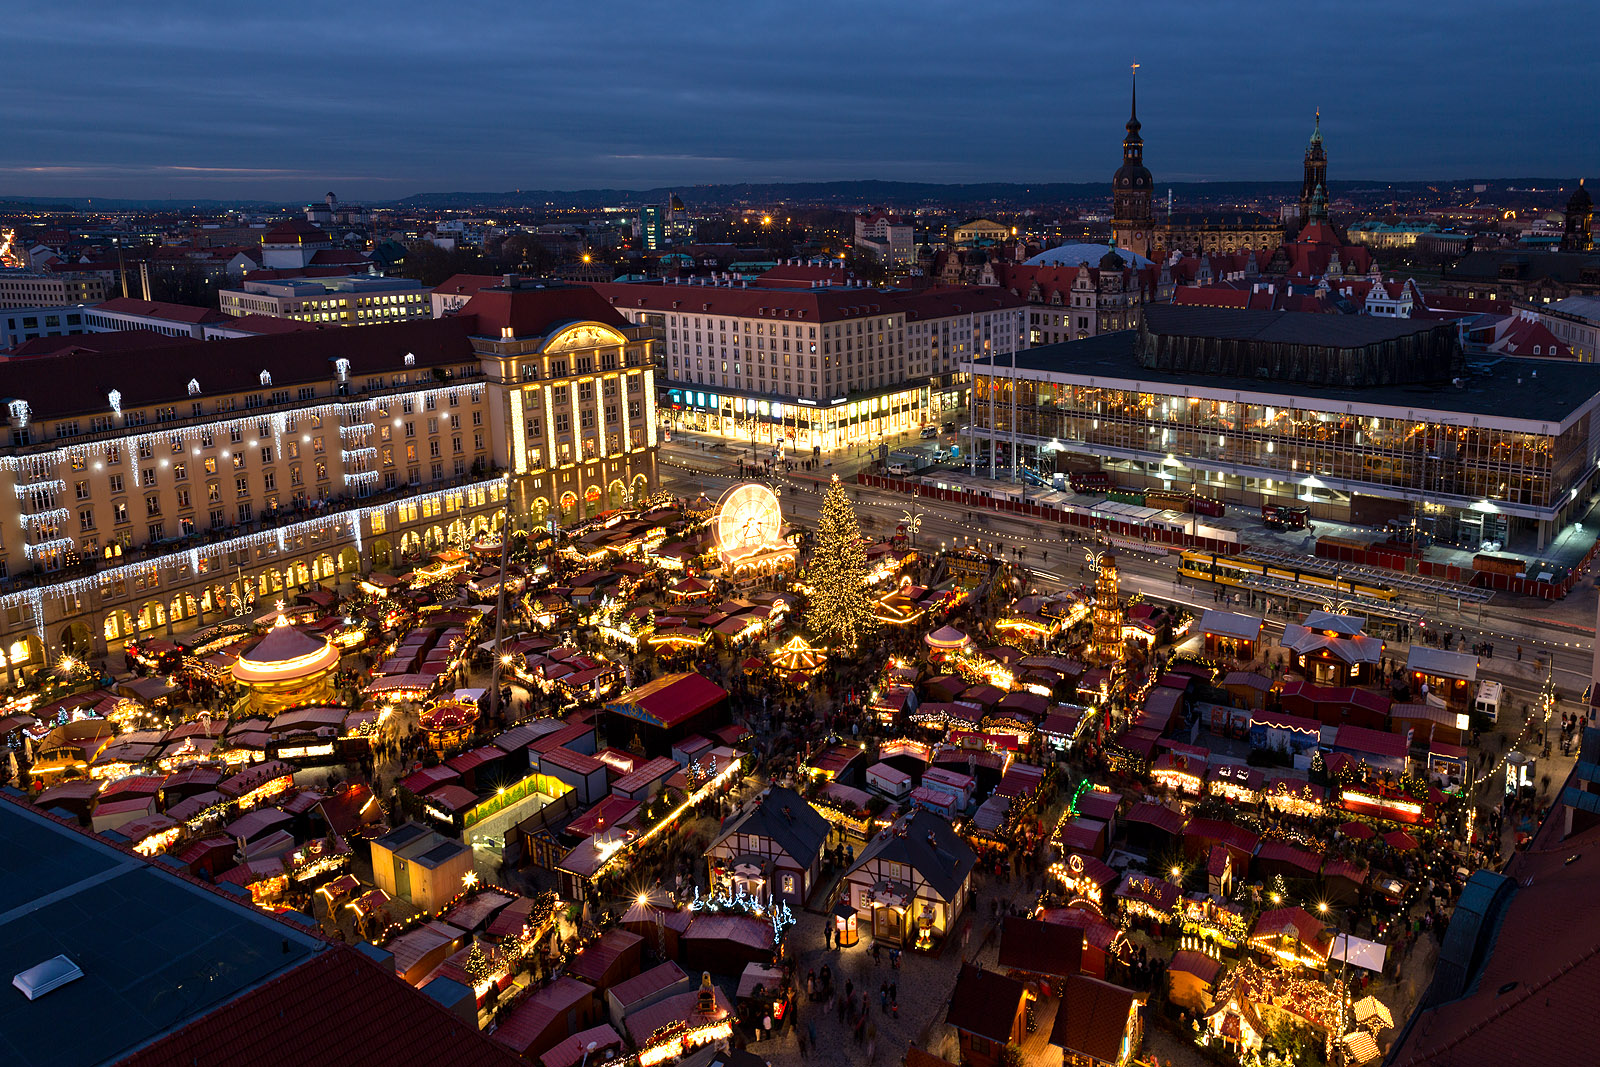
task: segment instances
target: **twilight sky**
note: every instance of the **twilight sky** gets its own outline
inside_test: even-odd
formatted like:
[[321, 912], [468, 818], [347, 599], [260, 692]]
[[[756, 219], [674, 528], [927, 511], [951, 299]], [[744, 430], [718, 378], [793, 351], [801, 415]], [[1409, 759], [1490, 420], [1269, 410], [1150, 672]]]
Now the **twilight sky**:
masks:
[[1101, 181], [1118, 166], [1130, 62], [1139, 61], [1146, 159], [1157, 180], [1295, 179], [1315, 108], [1322, 107], [1332, 178], [1398, 179], [1600, 174], [1600, 149], [1589, 108], [1600, 84], [1592, 49], [1533, 46], [1592, 20], [1581, 0], [1461, 0], [1446, 6], [1412, 0], [1349, 0], [1337, 5], [1236, 0], [990, 0], [856, 0], [647, 0], [529, 0], [339, 4], [50, 1], [7, 8], [5, 63], [0, 65], [0, 195], [316, 199], [330, 187], [350, 201], [425, 192], [872, 178], [935, 181]]

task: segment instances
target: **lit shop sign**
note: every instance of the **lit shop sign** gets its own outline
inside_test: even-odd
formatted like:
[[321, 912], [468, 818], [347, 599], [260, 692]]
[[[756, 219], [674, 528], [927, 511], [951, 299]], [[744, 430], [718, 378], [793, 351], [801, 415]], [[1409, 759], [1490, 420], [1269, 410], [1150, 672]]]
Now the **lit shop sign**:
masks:
[[335, 745], [331, 742], [318, 744], [284, 747], [277, 749], [277, 755], [281, 758], [312, 758], [333, 755]]

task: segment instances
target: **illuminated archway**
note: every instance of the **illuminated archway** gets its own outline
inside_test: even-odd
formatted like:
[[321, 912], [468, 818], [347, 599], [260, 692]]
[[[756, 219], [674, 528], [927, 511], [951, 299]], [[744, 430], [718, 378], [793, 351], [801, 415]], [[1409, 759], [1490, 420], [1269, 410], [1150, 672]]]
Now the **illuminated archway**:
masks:
[[609, 502], [610, 508], [621, 508], [626, 506], [628, 502], [628, 496], [625, 483], [619, 478], [611, 482], [608, 488]]
[[415, 531], [407, 531], [402, 534], [400, 542], [400, 550], [402, 558], [408, 560], [417, 558], [422, 549], [422, 537]]
[[534, 526], [543, 527], [548, 520], [550, 508], [549, 502], [543, 496], [534, 500], [530, 508], [530, 520]]
[[379, 539], [373, 542], [372, 559], [374, 568], [386, 568], [392, 566], [392, 545], [387, 539]]
[[637, 506], [642, 506], [649, 494], [649, 479], [643, 474], [634, 476], [632, 484], [632, 493], [633, 503]]
[[338, 573], [345, 574], [360, 573], [360, 556], [357, 550], [352, 546], [347, 546], [340, 550], [337, 567]]
[[442, 549], [445, 544], [445, 536], [443, 530], [438, 526], [431, 526], [426, 531], [423, 540], [424, 548], [430, 552]]
[[86, 656], [92, 652], [92, 636], [87, 624], [80, 622], [74, 622], [64, 626], [60, 632], [59, 640], [63, 653], [79, 656]]
[[568, 491], [560, 499], [560, 522], [564, 525], [569, 525], [577, 521], [578, 498], [575, 493]]
[[602, 495], [600, 488], [594, 484], [586, 489], [584, 497], [584, 514], [585, 518], [591, 518], [598, 514], [601, 505]]

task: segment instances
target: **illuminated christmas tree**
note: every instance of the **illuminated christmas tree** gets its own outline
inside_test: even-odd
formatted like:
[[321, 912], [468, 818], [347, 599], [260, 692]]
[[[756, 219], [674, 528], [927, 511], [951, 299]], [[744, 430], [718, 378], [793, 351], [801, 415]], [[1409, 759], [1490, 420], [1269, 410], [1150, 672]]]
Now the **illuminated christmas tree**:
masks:
[[494, 963], [490, 957], [475, 940], [463, 962], [463, 968], [474, 983], [481, 984], [489, 981], [496, 971]]
[[866, 583], [866, 555], [855, 513], [838, 476], [834, 476], [823, 503], [818, 525], [817, 542], [811, 554], [806, 577], [811, 590], [807, 621], [816, 634], [827, 642], [846, 647], [854, 646], [875, 628]]
[[1117, 564], [1113, 555], [1105, 552], [1095, 557], [1091, 552], [1091, 562], [1097, 573], [1095, 602], [1093, 610], [1093, 648], [1102, 666], [1113, 666], [1121, 662], [1123, 651], [1122, 627], [1123, 619], [1119, 598], [1119, 580]]

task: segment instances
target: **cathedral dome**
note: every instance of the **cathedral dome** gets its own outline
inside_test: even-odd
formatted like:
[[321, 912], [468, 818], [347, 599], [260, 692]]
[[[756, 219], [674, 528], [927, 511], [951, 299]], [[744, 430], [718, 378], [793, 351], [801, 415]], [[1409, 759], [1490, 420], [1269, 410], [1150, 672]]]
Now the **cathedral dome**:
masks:
[[1099, 262], [1098, 267], [1104, 271], [1123, 271], [1127, 265], [1121, 253], [1116, 247], [1109, 249]]
[[1109, 245], [1090, 243], [1069, 243], [1049, 249], [1025, 261], [1026, 266], [1075, 267], [1085, 264], [1096, 267], [1110, 253], [1114, 253], [1125, 265], [1137, 268], [1154, 265], [1151, 260], [1126, 248], [1113, 248]]
[[1592, 210], [1592, 200], [1581, 178], [1580, 184], [1570, 198], [1567, 205], [1567, 213], [1573, 213]]

